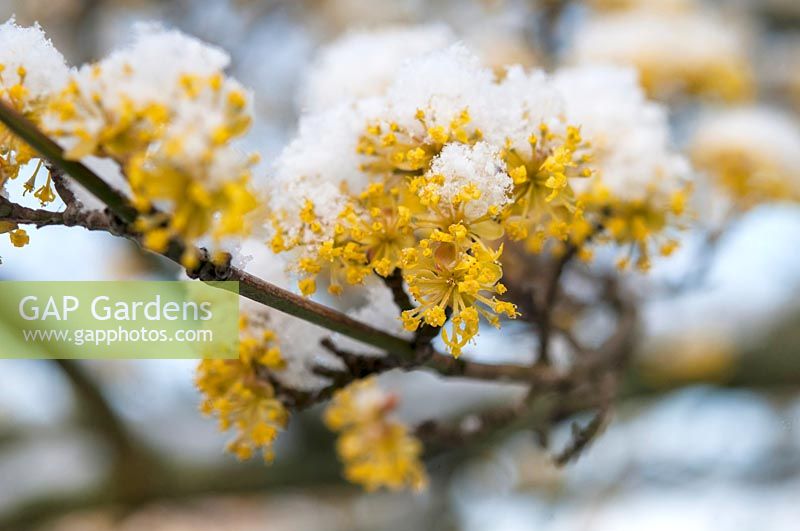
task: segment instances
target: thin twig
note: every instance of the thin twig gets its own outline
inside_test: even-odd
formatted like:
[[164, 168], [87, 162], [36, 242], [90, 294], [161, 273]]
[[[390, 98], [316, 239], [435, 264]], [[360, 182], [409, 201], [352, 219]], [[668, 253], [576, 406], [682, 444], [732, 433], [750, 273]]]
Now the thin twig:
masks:
[[51, 176], [53, 183], [58, 194], [68, 209], [80, 210], [83, 206], [81, 202], [77, 197], [72, 189], [66, 184], [66, 176], [62, 170], [48, 161], [45, 164]]
[[572, 441], [561, 452], [554, 457], [554, 462], [559, 466], [563, 466], [575, 459], [585, 450], [601, 431], [607, 420], [609, 412], [609, 408], [601, 408], [585, 426], [580, 426], [577, 422], [572, 424]]
[[547, 283], [545, 291], [544, 300], [540, 310], [537, 314], [539, 343], [539, 355], [536, 363], [545, 365], [549, 365], [551, 360], [549, 355], [550, 339], [552, 328], [552, 315], [555, 309], [556, 304], [560, 287], [560, 280], [568, 264], [577, 254], [577, 246], [570, 244], [565, 251], [557, 260], [555, 263], [553, 271]]

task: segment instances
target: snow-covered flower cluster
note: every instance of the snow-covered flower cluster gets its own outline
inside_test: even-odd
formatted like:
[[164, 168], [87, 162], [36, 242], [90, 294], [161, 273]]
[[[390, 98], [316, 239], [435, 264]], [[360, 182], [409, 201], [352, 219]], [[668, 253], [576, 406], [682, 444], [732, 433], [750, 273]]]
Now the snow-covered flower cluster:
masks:
[[746, 48], [745, 32], [736, 24], [701, 10], [664, 10], [644, 8], [600, 15], [590, 18], [578, 31], [572, 47], [570, 61], [579, 64], [611, 63], [636, 67], [639, 72], [642, 84], [649, 95], [666, 100], [684, 94], [701, 95], [732, 101], [748, 99], [753, 91], [753, 81]]
[[427, 476], [421, 461], [422, 445], [409, 431], [405, 425], [392, 418], [391, 414], [397, 405], [397, 398], [379, 388], [374, 378], [369, 378], [354, 383], [336, 393], [325, 412], [325, 423], [332, 430], [339, 432], [337, 451], [345, 466], [344, 476], [351, 482], [362, 485], [368, 492], [384, 487], [394, 490], [409, 488], [420, 491], [427, 485]]
[[696, 167], [709, 175], [713, 181], [732, 201], [736, 208], [745, 209], [767, 201], [800, 200], [800, 124], [784, 112], [770, 107], [753, 106], [723, 110], [711, 113], [700, 121], [694, 133], [690, 146], [692, 160]]
[[[245, 215], [256, 207], [256, 200], [248, 185], [255, 158], [240, 151], [233, 142], [245, 132], [251, 121], [250, 96], [240, 84], [223, 73], [230, 59], [223, 51], [180, 33], [155, 26], [138, 26], [132, 45], [111, 54], [97, 63], [83, 66], [74, 72], [62, 93], [51, 102], [43, 123], [47, 130], [58, 137], [67, 149], [67, 157], [78, 159], [91, 155], [113, 159], [121, 166], [129, 182], [135, 205], [142, 214], [137, 228], [144, 233], [145, 246], [159, 251], [164, 250], [171, 238], [178, 237], [191, 242], [203, 237], [221, 238], [246, 233], [247, 227]], [[197, 257], [188, 254], [183, 260], [191, 266]]]
[[[576, 185], [586, 209], [594, 213], [593, 222], [604, 225], [606, 232], [596, 237], [609, 239], [621, 245], [632, 244], [637, 248], [637, 267], [647, 269], [650, 261], [650, 249], [655, 243], [660, 254], [669, 255], [677, 246], [676, 233], [691, 187], [691, 168], [687, 160], [671, 148], [667, 116], [665, 107], [647, 100], [634, 70], [616, 67], [580, 67], [563, 69], [554, 76], [554, 84], [565, 97], [565, 115], [570, 122], [580, 124], [581, 132], [590, 139], [597, 179], [577, 181]], [[627, 263], [628, 258], [623, 256], [621, 264]]]
[[[442, 338], [455, 356], [478, 332], [480, 316], [497, 327], [500, 316], [517, 317], [515, 306], [502, 300], [503, 292], [501, 259], [503, 239], [526, 242], [529, 249], [538, 253], [548, 240], [581, 246], [600, 229], [598, 239], [634, 245], [640, 267], [648, 266], [651, 238], [671, 226], [673, 214], [681, 214], [688, 165], [670, 149], [664, 109], [646, 100], [632, 71], [618, 68], [576, 68], [549, 75], [512, 68], [500, 80], [463, 46], [457, 45], [407, 60], [382, 92], [303, 117], [298, 135], [279, 158], [275, 168], [276, 183], [271, 208], [272, 249], [291, 252], [303, 293], [313, 294], [320, 279], [332, 294], [341, 294], [345, 286], [360, 284], [373, 273], [386, 277], [399, 271], [419, 305], [402, 316], [408, 331], [424, 324], [444, 328]], [[667, 253], [675, 242], [668, 241], [661, 248]]]
[[[42, 115], [50, 99], [65, 83], [69, 71], [63, 57], [53, 46], [39, 26], [19, 27], [13, 18], [0, 25], [0, 100], [37, 125], [41, 123]], [[36, 153], [25, 143], [14, 135], [4, 126], [0, 124], [0, 194], [5, 194], [6, 183], [17, 178], [21, 168], [37, 157]], [[43, 184], [37, 186], [37, 179], [42, 171], [41, 160], [32, 177], [24, 183], [25, 193], [31, 192], [44, 206], [56, 199], [49, 173]], [[2, 222], [0, 226], [0, 233], [9, 233], [13, 245], [20, 247], [28, 243], [29, 236], [15, 224]]]

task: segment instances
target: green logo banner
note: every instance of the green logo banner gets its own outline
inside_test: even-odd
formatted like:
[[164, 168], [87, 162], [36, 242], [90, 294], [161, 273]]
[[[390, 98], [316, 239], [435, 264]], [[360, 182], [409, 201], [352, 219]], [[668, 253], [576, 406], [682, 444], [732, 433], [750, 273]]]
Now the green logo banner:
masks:
[[186, 359], [219, 358], [232, 359], [238, 357], [239, 282], [157, 281], [42, 282], [24, 281], [2, 281], [0, 285], [0, 358], [77, 359]]

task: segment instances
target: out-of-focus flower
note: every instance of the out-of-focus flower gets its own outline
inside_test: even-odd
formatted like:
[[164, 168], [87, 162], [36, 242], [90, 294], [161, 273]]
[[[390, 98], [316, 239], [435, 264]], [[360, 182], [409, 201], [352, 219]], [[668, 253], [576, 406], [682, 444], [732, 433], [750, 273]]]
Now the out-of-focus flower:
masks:
[[353, 383], [335, 394], [324, 415], [326, 425], [332, 430], [338, 432], [337, 451], [345, 466], [344, 475], [350, 481], [364, 486], [366, 490], [373, 491], [383, 487], [393, 490], [411, 489], [419, 491], [427, 486], [427, 476], [420, 460], [422, 445], [408, 430], [405, 425], [390, 417], [397, 404], [397, 398], [381, 390], [373, 377]]
[[237, 436], [228, 444], [228, 450], [241, 459], [248, 459], [259, 449], [266, 461], [273, 461], [272, 445], [278, 434], [288, 423], [289, 413], [275, 395], [275, 390], [265, 377], [265, 371], [281, 371], [285, 366], [274, 333], [262, 315], [252, 312], [240, 318], [239, 359], [204, 359], [197, 368], [196, 385], [204, 396], [201, 408], [205, 414], [218, 416], [221, 431], [234, 430]]
[[308, 71], [300, 101], [303, 111], [317, 112], [347, 100], [382, 95], [393, 80], [399, 67], [408, 60], [448, 46], [456, 39], [450, 29], [442, 25], [420, 26], [390, 26], [375, 30], [350, 32], [323, 48]]
[[656, 10], [640, 9], [634, 11], [603, 15], [591, 18], [577, 30], [570, 57], [572, 61], [583, 64], [611, 63], [634, 66], [639, 70], [642, 84], [650, 95], [663, 100], [686, 94], [720, 98], [727, 101], [747, 100], [753, 93], [753, 81], [747, 53], [745, 33], [734, 23], [704, 11], [685, 11], [663, 12]]
[[[596, 236], [601, 240], [608, 239], [621, 246], [634, 246], [637, 268], [648, 269], [652, 248], [664, 255], [670, 254], [677, 246], [675, 231], [679, 226], [690, 191], [691, 170], [687, 160], [672, 148], [666, 109], [661, 105], [648, 101], [637, 81], [635, 70], [616, 67], [583, 67], [558, 71], [553, 82], [565, 97], [566, 115], [569, 122], [581, 124], [581, 132], [591, 144], [592, 162], [598, 178], [577, 181], [575, 185], [584, 209], [584, 222], [577, 225], [577, 240], [597, 230], [589, 227], [589, 223], [605, 227], [606, 232]], [[621, 258], [620, 265], [627, 265], [631, 256]]]
[[674, 11], [687, 11], [697, 7], [697, 0], [589, 0], [589, 4], [596, 9], [606, 11], [615, 11], [619, 10], [623, 11], [639, 9], [644, 9], [667, 12]]
[[[110, 158], [119, 163], [130, 184], [135, 204], [142, 214], [137, 228], [143, 232], [145, 246], [159, 251], [164, 250], [172, 237], [180, 237], [191, 242], [206, 236], [219, 240], [224, 237], [245, 234], [249, 228], [245, 216], [256, 207], [256, 200], [248, 185], [255, 158], [240, 152], [232, 142], [245, 132], [251, 121], [250, 96], [236, 81], [226, 77], [223, 72], [230, 59], [224, 52], [178, 32], [165, 30], [155, 26], [140, 26], [131, 45], [110, 55], [98, 63], [84, 66], [75, 72], [61, 95], [51, 103], [45, 124], [51, 133], [59, 137], [67, 149], [67, 156], [77, 159], [90, 155]], [[184, 260], [190, 266], [197, 257], [186, 256]]]
[[736, 208], [745, 209], [763, 202], [785, 200], [800, 200], [800, 124], [781, 110], [765, 107], [744, 107], [710, 113], [698, 125], [690, 144], [691, 157], [697, 168], [706, 172], [717, 186], [730, 198]]
[[[429, 20], [446, 21], [460, 40], [474, 50], [484, 64], [502, 75], [506, 66], [513, 64], [533, 65], [537, 63], [537, 54], [529, 39], [532, 22], [535, 18], [537, 6], [526, 0], [481, 0], [430, 2], [419, 0], [393, 0], [389, 2], [377, 3], [370, 0], [327, 0], [320, 2], [305, 2], [316, 25], [324, 28], [333, 36], [354, 28], [369, 28], [378, 36], [384, 31], [380, 28], [416, 24], [425, 28]], [[370, 44], [381, 47], [380, 37]], [[410, 49], [416, 48], [416, 43], [406, 42]], [[387, 57], [392, 57], [392, 53], [388, 50]], [[453, 44], [452, 40], [446, 44]]]
[[666, 388], [697, 382], [711, 383], [724, 382], [734, 373], [738, 359], [735, 346], [729, 336], [707, 330], [703, 332], [691, 333], [681, 338], [661, 341], [637, 362], [643, 380], [650, 385]]

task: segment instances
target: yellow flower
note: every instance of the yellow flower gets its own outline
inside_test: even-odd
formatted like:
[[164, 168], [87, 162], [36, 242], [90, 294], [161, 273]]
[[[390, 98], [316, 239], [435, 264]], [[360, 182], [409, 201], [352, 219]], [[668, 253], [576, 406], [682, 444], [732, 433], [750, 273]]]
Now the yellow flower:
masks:
[[482, 139], [483, 135], [479, 128], [470, 127], [471, 117], [466, 108], [447, 126], [429, 124], [423, 109], [419, 109], [414, 117], [422, 125], [423, 135], [411, 131], [395, 123], [383, 124], [379, 122], [368, 125], [366, 132], [360, 139], [357, 151], [369, 160], [361, 166], [365, 171], [380, 175], [395, 171], [411, 175], [421, 175], [429, 166], [431, 161], [447, 142], [459, 142], [465, 144], [472, 144]]
[[547, 125], [541, 124], [538, 132], [530, 135], [528, 140], [529, 148], [527, 152], [507, 143], [503, 155], [514, 183], [513, 204], [504, 215], [505, 228], [511, 240], [527, 240], [529, 249], [541, 249], [539, 244], [549, 237], [564, 240], [569, 227], [576, 222], [576, 199], [570, 182], [574, 179], [590, 178], [594, 172], [587, 166], [591, 159], [588, 143], [584, 142], [577, 127], [569, 126], [563, 137], [554, 133]]
[[[180, 87], [164, 87], [165, 93], [173, 92], [174, 101], [138, 101], [103, 84], [112, 82], [104, 72], [102, 64], [97, 64], [87, 80], [84, 70], [49, 105], [54, 124], [50, 131], [54, 135], [72, 140], [73, 146], [66, 154], [69, 158], [78, 159], [88, 155], [108, 157], [119, 163], [130, 184], [134, 203], [143, 219], [139, 226], [154, 250], [163, 247], [168, 238], [175, 237], [191, 243], [208, 235], [217, 241], [229, 236], [242, 236], [250, 230], [247, 215], [258, 207], [257, 199], [249, 185], [252, 168], [258, 158], [239, 153], [230, 143], [245, 132], [251, 120], [245, 97], [238, 85], [227, 83], [220, 72], [205, 76], [183, 74], [177, 82]], [[188, 110], [203, 105], [207, 113], [215, 115], [213, 127], [200, 121]], [[166, 216], [153, 217], [150, 212], [155, 204]], [[47, 197], [47, 189], [39, 189], [37, 196]], [[150, 230], [159, 232], [151, 236]]]
[[692, 160], [697, 168], [706, 171], [715, 181], [733, 200], [738, 209], [746, 210], [761, 203], [784, 200], [800, 201], [800, 189], [795, 183], [797, 177], [769, 157], [754, 150], [743, 149], [734, 145], [726, 147], [721, 146], [714, 149], [698, 148], [692, 151]]
[[[491, 251], [489, 245], [503, 236], [503, 221], [510, 198], [511, 179], [506, 175], [498, 151], [478, 141], [481, 137], [480, 130], [469, 128], [470, 116], [465, 110], [447, 128], [427, 125], [424, 112], [420, 111], [415, 118], [424, 126], [425, 136], [416, 137], [396, 124], [369, 126], [357, 150], [369, 161], [363, 168], [374, 175], [374, 181], [356, 194], [342, 187], [349, 200], [333, 222], [320, 220], [313, 198], [305, 198], [294, 220], [284, 212], [273, 213], [271, 221], [275, 232], [271, 241], [272, 248], [281, 251], [299, 247], [304, 251], [294, 263], [294, 269], [301, 275], [300, 288], [305, 295], [313, 293], [320, 278], [327, 278], [330, 293], [341, 294], [346, 285], [361, 284], [370, 273], [387, 276], [399, 268], [419, 306], [401, 316], [406, 329], [415, 330], [423, 323], [442, 328], [452, 316], [452, 329], [441, 334], [455, 356], [478, 333], [478, 319], [482, 316], [497, 327], [500, 315], [517, 317], [513, 305], [497, 302], [493, 295], [506, 291], [500, 282], [502, 269], [498, 261], [501, 252]], [[547, 163], [548, 189], [560, 192], [564, 185], [554, 180], [557, 173], [566, 174], [572, 162], [563, 153], [553, 157], [543, 155], [542, 161]], [[441, 161], [443, 155], [460, 156], [461, 149], [450, 151], [453, 146], [468, 146], [463, 156], [470, 157], [476, 175], [459, 175], [460, 165]], [[577, 130], [570, 130], [564, 149], [576, 151], [581, 143]], [[490, 181], [486, 198], [478, 184], [481, 179]], [[441, 167], [448, 177], [431, 169]]]
[[[33, 96], [26, 86], [27, 70], [22, 66], [17, 67], [15, 75], [6, 76], [17, 80], [12, 83], [6, 83], [3, 74], [7, 67], [0, 63], [0, 101], [11, 107], [36, 125], [41, 125], [41, 117], [48, 100], [45, 96]], [[0, 189], [10, 180], [16, 179], [19, 175], [20, 169], [37, 156], [36, 152], [26, 143], [17, 136], [7, 129], [5, 125], [0, 124]], [[51, 187], [49, 173], [46, 185], [37, 190], [35, 195], [40, 201], [43, 206], [55, 200], [55, 194]], [[32, 191], [35, 186], [36, 178], [42, 165], [41, 159], [32, 176], [23, 186], [25, 191]]]
[[571, 233], [572, 241], [580, 245], [588, 237], [592, 222], [601, 231], [594, 235], [597, 242], [611, 242], [628, 251], [617, 263], [618, 269], [625, 269], [633, 262], [640, 271], [650, 270], [653, 251], [663, 256], [669, 256], [678, 248], [678, 242], [670, 236], [670, 231], [683, 229], [681, 220], [686, 217], [685, 206], [687, 196], [692, 190], [688, 187], [681, 189], [666, 197], [656, 191], [640, 200], [626, 200], [613, 196], [599, 181], [595, 186], [580, 196], [580, 201], [586, 210], [582, 212], [586, 223], [580, 231]]
[[499, 315], [504, 314], [510, 318], [517, 318], [515, 305], [498, 301], [493, 295], [505, 292], [505, 287], [499, 282], [502, 276], [502, 268], [498, 260], [503, 250], [492, 251], [478, 241], [472, 242], [466, 250], [451, 242], [431, 242], [424, 239], [420, 244], [421, 251], [415, 249], [405, 253], [404, 275], [410, 292], [420, 305], [412, 310], [403, 312], [402, 319], [406, 329], [414, 331], [423, 323], [437, 327], [444, 326], [447, 312], [452, 312], [452, 325], [449, 333], [444, 327], [441, 335], [453, 356], [458, 357], [464, 347], [478, 332], [480, 315], [494, 326], [499, 326]]
[[234, 430], [237, 436], [228, 444], [228, 450], [241, 459], [249, 459], [259, 449], [268, 463], [273, 459], [272, 443], [287, 424], [290, 415], [284, 406], [276, 397], [272, 385], [262, 377], [261, 371], [282, 369], [285, 365], [277, 346], [274, 332], [264, 328], [264, 324], [243, 316], [240, 321], [239, 359], [217, 359], [203, 360], [198, 366], [196, 380], [197, 387], [205, 397], [201, 407], [204, 414], [217, 416], [221, 431]]
[[30, 238], [27, 233], [24, 229], [17, 229], [10, 232], [9, 233], [11, 243], [16, 247], [23, 247], [30, 242]]
[[422, 445], [408, 430], [406, 426], [389, 417], [397, 404], [396, 398], [383, 392], [377, 386], [374, 378], [368, 378], [354, 383], [336, 393], [324, 414], [325, 423], [330, 429], [339, 433], [337, 452], [345, 467], [344, 475], [347, 480], [363, 486], [369, 492], [383, 487], [396, 491], [409, 488], [416, 491], [424, 489], [428, 481], [424, 467], [420, 460]]

